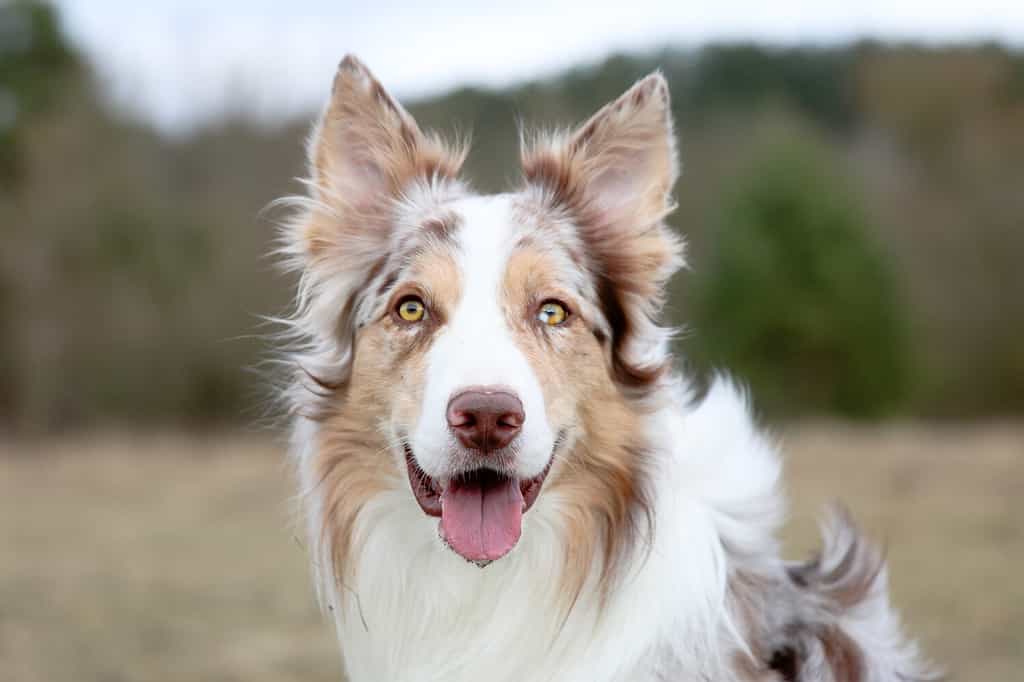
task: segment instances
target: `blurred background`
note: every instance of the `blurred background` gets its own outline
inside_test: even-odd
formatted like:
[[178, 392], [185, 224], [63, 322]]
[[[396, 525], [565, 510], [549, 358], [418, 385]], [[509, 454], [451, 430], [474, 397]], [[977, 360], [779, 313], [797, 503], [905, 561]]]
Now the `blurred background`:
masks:
[[894, 593], [914, 633], [955, 679], [994, 682], [1016, 678], [1024, 658], [1024, 266], [1024, 4], [986, 0], [948, 8], [922, 2], [837, 4], [782, 2], [765, 17], [761, 3], [731, 0], [696, 9], [647, 0], [601, 9], [578, 2], [520, 2], [513, 8], [485, 8], [476, 3], [282, 3], [263, 1], [0, 0], [0, 680], [339, 680], [336, 646], [313, 606], [304, 550], [293, 535], [284, 451], [268, 410], [266, 316], [286, 310], [292, 285], [268, 256], [279, 215], [264, 210], [271, 199], [301, 191], [303, 141], [343, 53], [357, 52], [426, 127], [474, 133], [467, 174], [481, 190], [500, 190], [518, 177], [516, 121], [566, 125], [580, 121], [645, 73], [660, 67], [670, 83], [684, 166], [672, 222], [687, 237], [691, 270], [674, 279], [669, 315], [684, 328], [677, 350], [698, 377], [723, 366], [751, 385], [758, 413], [785, 443], [793, 510], [785, 541], [795, 556], [813, 549], [815, 516], [824, 502], [840, 497], [889, 549]]

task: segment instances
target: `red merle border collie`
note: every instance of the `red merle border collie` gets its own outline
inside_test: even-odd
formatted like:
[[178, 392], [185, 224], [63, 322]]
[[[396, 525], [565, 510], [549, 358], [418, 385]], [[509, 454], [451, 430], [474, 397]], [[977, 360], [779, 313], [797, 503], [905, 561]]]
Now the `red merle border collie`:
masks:
[[458, 176], [466, 150], [422, 130], [359, 61], [349, 56], [339, 66], [330, 100], [310, 140], [310, 196], [291, 200], [298, 209], [286, 227], [285, 250], [301, 276], [290, 329], [298, 343], [290, 398], [294, 415], [293, 446], [320, 597], [336, 622], [347, 675], [352, 682], [713, 681], [890, 682], [931, 679], [888, 605], [884, 564], [840, 513], [826, 525], [824, 551], [807, 564], [782, 561], [776, 536], [783, 514], [779, 453], [752, 422], [743, 394], [721, 379], [699, 401], [672, 367], [668, 331], [657, 322], [667, 280], [683, 263], [682, 243], [665, 224], [678, 164], [666, 82], [660, 74], [648, 75], [572, 133], [524, 136], [521, 185], [511, 193], [482, 196]]

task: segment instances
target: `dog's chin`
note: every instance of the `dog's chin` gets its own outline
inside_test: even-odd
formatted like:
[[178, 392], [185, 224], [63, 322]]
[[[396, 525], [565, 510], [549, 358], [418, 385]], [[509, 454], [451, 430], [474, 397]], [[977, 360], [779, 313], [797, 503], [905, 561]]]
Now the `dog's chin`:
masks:
[[508, 554], [518, 542], [521, 534], [522, 515], [531, 508], [538, 497], [550, 467], [550, 462], [540, 474], [531, 478], [523, 479], [485, 465], [459, 474], [447, 480], [441, 480], [430, 477], [420, 468], [411, 449], [406, 448], [406, 462], [411, 488], [418, 503], [425, 514], [440, 518], [439, 534], [448, 547], [463, 558], [482, 567]]

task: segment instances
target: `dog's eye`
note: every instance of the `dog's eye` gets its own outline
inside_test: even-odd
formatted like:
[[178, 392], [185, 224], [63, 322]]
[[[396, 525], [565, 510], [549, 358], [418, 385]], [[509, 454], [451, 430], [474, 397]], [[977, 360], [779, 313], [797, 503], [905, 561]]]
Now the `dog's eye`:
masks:
[[568, 316], [568, 312], [564, 305], [556, 301], [546, 301], [540, 307], [537, 315], [537, 319], [544, 324], [548, 326], [556, 326], [564, 323]]
[[418, 322], [422, 320], [426, 317], [426, 309], [424, 303], [420, 298], [413, 296], [409, 296], [404, 298], [398, 303], [397, 312], [400, 318], [407, 322]]

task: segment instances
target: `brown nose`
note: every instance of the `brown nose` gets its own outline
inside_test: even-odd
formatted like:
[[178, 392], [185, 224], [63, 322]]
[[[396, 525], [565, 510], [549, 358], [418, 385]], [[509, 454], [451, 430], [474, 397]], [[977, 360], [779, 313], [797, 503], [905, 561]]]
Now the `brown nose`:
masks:
[[463, 446], [480, 451], [484, 454], [507, 446], [518, 434], [525, 419], [522, 403], [514, 394], [505, 390], [495, 390], [480, 388], [466, 390], [453, 397], [449, 403], [446, 415], [449, 426]]

